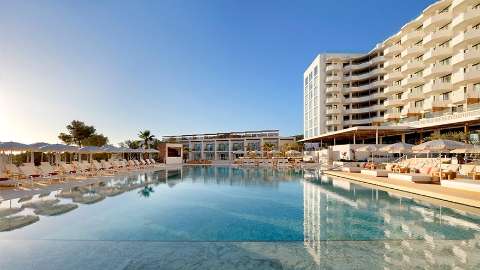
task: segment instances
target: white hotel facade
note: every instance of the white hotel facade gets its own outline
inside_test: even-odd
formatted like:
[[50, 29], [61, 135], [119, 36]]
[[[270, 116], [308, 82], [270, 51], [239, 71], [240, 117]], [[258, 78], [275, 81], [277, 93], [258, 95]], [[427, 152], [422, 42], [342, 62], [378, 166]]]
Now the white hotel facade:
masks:
[[[348, 139], [354, 133], [361, 136], [362, 126], [376, 126], [386, 138], [390, 135], [398, 136], [398, 130], [402, 128], [410, 135], [412, 142], [425, 134], [450, 130], [472, 131], [480, 128], [480, 78], [480, 0], [442, 0], [430, 5], [415, 19], [407, 23], [395, 34], [379, 44], [369, 52], [364, 54], [319, 54], [304, 72], [304, 134], [306, 142], [328, 141], [334, 137]], [[404, 133], [401, 140], [405, 140]]]

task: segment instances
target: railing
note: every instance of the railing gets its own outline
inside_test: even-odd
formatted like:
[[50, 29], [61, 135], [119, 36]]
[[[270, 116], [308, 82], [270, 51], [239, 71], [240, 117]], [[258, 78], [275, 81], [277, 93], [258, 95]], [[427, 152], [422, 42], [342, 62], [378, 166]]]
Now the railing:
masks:
[[[425, 118], [420, 120], [409, 122], [407, 124], [410, 126], [415, 127], [420, 127], [426, 125], [433, 124], [437, 124], [441, 122], [448, 121], [456, 120], [464, 118], [475, 117], [480, 117], [480, 109], [476, 110], [473, 110], [464, 112], [452, 113], [454, 114], [439, 116], [440, 117]], [[405, 125], [407, 123], [403, 124], [393, 124], [396, 125]]]

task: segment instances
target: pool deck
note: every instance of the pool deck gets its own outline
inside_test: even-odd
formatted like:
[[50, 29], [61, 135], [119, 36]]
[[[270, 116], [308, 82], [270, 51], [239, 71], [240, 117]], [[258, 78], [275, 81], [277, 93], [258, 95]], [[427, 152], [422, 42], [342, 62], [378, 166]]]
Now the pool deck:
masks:
[[413, 183], [399, 180], [389, 179], [385, 177], [380, 177], [368, 176], [363, 174], [334, 171], [325, 171], [324, 174], [331, 176], [339, 177], [355, 181], [369, 184], [412, 194], [424, 196], [435, 199], [476, 208], [480, 208], [480, 192], [469, 191], [445, 187], [433, 184], [427, 184]]

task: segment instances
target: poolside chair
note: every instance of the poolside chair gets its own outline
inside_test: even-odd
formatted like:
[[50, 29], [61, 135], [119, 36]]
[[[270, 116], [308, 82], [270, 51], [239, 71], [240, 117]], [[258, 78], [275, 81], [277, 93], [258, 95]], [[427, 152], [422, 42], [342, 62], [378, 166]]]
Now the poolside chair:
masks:
[[42, 172], [38, 170], [35, 166], [26, 164], [24, 164], [18, 167], [22, 174], [25, 175], [28, 180], [30, 180], [30, 182], [33, 186], [34, 181], [47, 181], [51, 182], [52, 181], [52, 177], [46, 175], [42, 175]]
[[8, 176], [12, 178], [16, 178], [16, 179], [20, 178], [25, 175], [19, 170], [19, 169], [16, 165], [12, 164], [9, 164], [5, 165], [5, 172], [7, 175]]
[[66, 175], [74, 175], [76, 174], [76, 170], [75, 169], [71, 164], [67, 164], [66, 162], [59, 162], [59, 167], [61, 172]]
[[102, 173], [100, 172], [104, 171], [104, 169], [102, 165], [96, 160], [92, 160], [91, 164], [92, 170], [98, 173]]
[[471, 164], [463, 164], [465, 165], [461, 165], [459, 169], [458, 174], [460, 178], [468, 178], [472, 177], [473, 174], [475, 169], [475, 165]]
[[54, 179], [58, 179], [58, 181], [62, 181], [66, 179], [63, 177], [59, 176], [59, 172], [48, 162], [41, 162], [40, 166], [38, 166], [38, 168], [42, 175], [51, 177]]
[[417, 183], [431, 183], [433, 178], [429, 175], [422, 174], [418, 173], [388, 173], [388, 178], [391, 179], [405, 181]]
[[6, 172], [2, 171], [0, 173], [0, 186], [3, 187], [17, 187], [19, 184], [19, 182], [8, 175]]
[[387, 170], [381, 169], [363, 169], [359, 172], [362, 174], [370, 176], [379, 177], [388, 177], [388, 173], [392, 172]]

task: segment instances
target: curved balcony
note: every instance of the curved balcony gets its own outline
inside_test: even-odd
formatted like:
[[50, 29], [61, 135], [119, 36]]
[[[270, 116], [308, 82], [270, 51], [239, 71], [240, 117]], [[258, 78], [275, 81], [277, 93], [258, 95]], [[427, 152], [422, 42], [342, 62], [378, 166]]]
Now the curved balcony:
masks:
[[420, 115], [423, 109], [423, 107], [416, 107], [415, 108], [414, 103], [408, 103], [408, 104], [404, 106], [404, 107], [401, 111], [401, 113], [400, 113], [402, 117], [407, 117], [416, 116]]
[[381, 105], [372, 105], [374, 106], [364, 107], [366, 108], [349, 109], [344, 112], [347, 114], [363, 113], [379, 111], [380, 110], [385, 109], [385, 107]]
[[406, 58], [414, 58], [421, 55], [424, 51], [423, 47], [422, 46], [414, 45], [416, 46], [409, 47], [402, 51], [401, 56], [401, 57]]
[[448, 29], [444, 29], [435, 32], [431, 32], [431, 33], [424, 37], [423, 42], [423, 46], [427, 47], [431, 47], [435, 45], [437, 43], [441, 43], [450, 39], [452, 35], [452, 30]]
[[388, 56], [392, 56], [396, 55], [402, 51], [403, 51], [404, 47], [400, 44], [394, 44], [384, 49], [384, 55], [388, 57]]
[[480, 49], [475, 49], [471, 48], [467, 50], [469, 51], [464, 52], [463, 50], [458, 53], [452, 57], [452, 64], [455, 66], [463, 67], [469, 64], [473, 64], [479, 62], [480, 60]]
[[442, 13], [438, 13], [427, 18], [423, 23], [423, 29], [426, 30], [440, 26], [446, 24], [451, 19], [452, 13], [453, 12], [444, 12]]
[[342, 123], [342, 121], [338, 119], [331, 119], [333, 120], [328, 120], [326, 121], [326, 125], [341, 125]]
[[384, 102], [384, 106], [387, 107], [396, 107], [401, 106], [405, 104], [405, 101], [401, 99], [388, 99]]
[[388, 73], [384, 76], [384, 80], [388, 83], [389, 83], [403, 79], [404, 75], [399, 71], [394, 71], [389, 73]]
[[360, 97], [353, 97], [346, 99], [345, 100], [346, 103], [357, 103], [369, 101], [378, 99], [379, 97], [379, 93], [375, 93], [375, 94], [368, 95]]
[[452, 39], [452, 46], [456, 47], [460, 47], [462, 48], [467, 47], [468, 44], [474, 44], [480, 42], [480, 29], [470, 29], [469, 31], [465, 32], [461, 32]]
[[391, 85], [387, 87], [386, 87], [384, 91], [385, 94], [393, 94], [398, 93], [403, 91], [405, 89], [400, 85]]
[[387, 70], [392, 70], [402, 65], [403, 63], [403, 62], [402, 58], [394, 58], [387, 60], [384, 64], [384, 68]]
[[472, 104], [479, 103], [480, 101], [480, 91], [472, 89], [474, 88], [470, 86], [468, 87], [466, 92], [463, 88], [463, 87], [459, 89], [452, 92], [452, 97], [451, 99], [452, 103], [458, 104], [462, 104], [466, 102], [468, 103], [466, 104]]
[[424, 70], [423, 74], [424, 78], [429, 79], [436, 77], [439, 77], [452, 73], [453, 67], [450, 65], [445, 64], [447, 65], [434, 64], [436, 65], [431, 65], [425, 69]]
[[451, 25], [453, 29], [460, 29], [465, 27], [470, 24], [472, 24], [475, 20], [480, 18], [480, 9], [476, 8], [478, 9], [469, 8], [464, 12], [459, 14], [452, 19], [452, 21]]
[[402, 81], [402, 86], [407, 87], [412, 87], [417, 85], [424, 84], [425, 81], [423, 77], [422, 76], [419, 76], [415, 77], [410, 77], [403, 80]]
[[332, 108], [328, 109], [328, 107], [326, 110], [326, 114], [340, 114], [342, 113], [342, 109], [338, 108]]
[[434, 62], [438, 60], [443, 59], [452, 55], [453, 51], [453, 48], [449, 47], [435, 47], [437, 48], [432, 48], [427, 51], [424, 55], [422, 60], [428, 63]]
[[348, 125], [357, 125], [368, 124], [373, 122], [373, 118], [368, 118], [364, 119], [360, 119], [350, 120], [345, 121], [345, 124]]
[[377, 68], [379, 69], [375, 69], [363, 74], [356, 75], [352, 75], [348, 77], [345, 77], [346, 80], [354, 81], [363, 80], [370, 78], [379, 76], [381, 74], [385, 73], [385, 70], [382, 68]]
[[395, 112], [387, 111], [384, 115], [384, 119], [387, 120], [395, 120], [400, 119], [400, 112]]
[[453, 89], [453, 85], [449, 82], [442, 82], [438, 80], [439, 81], [432, 81], [424, 85], [423, 90], [424, 93], [427, 94], [438, 94], [450, 91], [454, 90]]
[[368, 84], [360, 86], [354, 86], [350, 87], [350, 89], [352, 92], [365, 91], [363, 90], [375, 89], [379, 87], [384, 87], [386, 84], [386, 82], [382, 80], [379, 80], [372, 82]]
[[326, 89], [326, 93], [340, 93], [342, 90], [342, 88], [337, 86], [330, 86], [332, 87], [327, 87]]
[[401, 37], [401, 43], [404, 45], [406, 45], [418, 42], [423, 36], [423, 32], [421, 31], [413, 31], [406, 34]]
[[342, 103], [342, 99], [344, 98], [341, 97], [327, 97], [326, 100], [326, 104]]
[[450, 100], [444, 100], [440, 98], [438, 97], [440, 96], [434, 96], [424, 100], [423, 109], [425, 111], [433, 111], [433, 112], [437, 111], [441, 111], [447, 108], [451, 102]]
[[342, 76], [338, 75], [329, 75], [331, 76], [327, 76], [325, 80], [325, 82], [337, 82], [342, 80]]
[[465, 85], [471, 83], [479, 82], [480, 80], [480, 69], [473, 68], [469, 68], [465, 73], [463, 69], [460, 69], [456, 72], [452, 74], [452, 83], [456, 85]]
[[357, 64], [353, 64], [346, 66], [346, 69], [356, 70], [357, 69], [361, 69], [372, 66], [373, 65], [384, 62], [385, 61], [385, 57], [383, 56], [378, 56], [366, 62], [361, 63]]
[[401, 67], [401, 72], [406, 73], [412, 73], [413, 71], [417, 71], [423, 69], [424, 67], [424, 63], [421, 61], [412, 61], [408, 62]]
[[404, 101], [409, 101], [423, 99], [425, 96], [423, 91], [419, 91], [420, 89], [418, 90], [411, 90], [410, 92], [406, 92], [402, 94], [402, 98], [400, 98]]
[[343, 64], [335, 63], [336, 64], [331, 64], [327, 66], [326, 67], [326, 72], [333, 71], [342, 70], [343, 66]]

